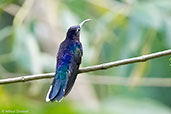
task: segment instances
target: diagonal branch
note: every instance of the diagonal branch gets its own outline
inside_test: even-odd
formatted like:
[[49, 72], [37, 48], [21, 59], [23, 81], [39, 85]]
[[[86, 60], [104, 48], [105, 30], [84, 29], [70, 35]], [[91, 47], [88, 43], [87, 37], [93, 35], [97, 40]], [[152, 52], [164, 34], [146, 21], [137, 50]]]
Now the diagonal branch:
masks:
[[[91, 66], [83, 68], [82, 67], [79, 71], [79, 73], [91, 72], [94, 71], [103, 70], [114, 67], [123, 65], [135, 63], [140, 62], [144, 62], [148, 60], [164, 56], [171, 55], [171, 49], [170, 49], [168, 50], [167, 50], [155, 53], [150, 54], [137, 57], [127, 59], [111, 62], [98, 65]], [[0, 81], [0, 85], [4, 84], [15, 83], [20, 82], [24, 82], [29, 81], [42, 79], [55, 77], [54, 76], [54, 73], [48, 73], [44, 74], [40, 74], [34, 75], [22, 76], [13, 78], [1, 79]]]
[[171, 55], [171, 49], [169, 50], [167, 50], [155, 53], [150, 54], [137, 57], [127, 59], [121, 60], [116, 61], [102, 64], [93, 66], [91, 66], [80, 69], [79, 73], [91, 72], [92, 71], [103, 70], [114, 67], [128, 64], [140, 62], [144, 62], [148, 60], [164, 56], [169, 55]]

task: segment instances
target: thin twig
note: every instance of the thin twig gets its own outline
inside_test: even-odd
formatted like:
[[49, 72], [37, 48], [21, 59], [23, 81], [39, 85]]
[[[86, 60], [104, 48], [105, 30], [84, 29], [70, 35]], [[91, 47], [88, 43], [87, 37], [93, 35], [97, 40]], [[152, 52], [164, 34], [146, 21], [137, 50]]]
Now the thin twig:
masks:
[[171, 49], [169, 50], [167, 50], [155, 53], [150, 54], [137, 57], [127, 59], [121, 60], [116, 61], [102, 64], [93, 66], [91, 66], [80, 69], [79, 73], [91, 72], [92, 71], [103, 70], [114, 67], [128, 64], [140, 62], [144, 62], [148, 60], [164, 56], [169, 55], [171, 55]]
[[[79, 71], [79, 73], [91, 72], [94, 71], [103, 70], [114, 67], [128, 64], [140, 62], [144, 62], [148, 60], [164, 56], [169, 55], [171, 55], [171, 49], [169, 50], [167, 50], [151, 54], [141, 56], [128, 59], [121, 60], [113, 62], [106, 63], [98, 65], [86, 67], [85, 68], [81, 68]], [[4, 84], [15, 83], [20, 82], [24, 82], [29, 81], [42, 79], [55, 77], [54, 76], [54, 73], [48, 73], [44, 74], [40, 74], [34, 75], [22, 76], [13, 78], [1, 79], [0, 81], [0, 85]]]

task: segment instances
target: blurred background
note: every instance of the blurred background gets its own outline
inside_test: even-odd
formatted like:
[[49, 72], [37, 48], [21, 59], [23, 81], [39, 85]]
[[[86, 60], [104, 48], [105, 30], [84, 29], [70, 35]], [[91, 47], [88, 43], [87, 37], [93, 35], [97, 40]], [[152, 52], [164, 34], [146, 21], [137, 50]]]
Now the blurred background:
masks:
[[[0, 0], [0, 79], [26, 75], [54, 72], [56, 63], [56, 54], [60, 43], [64, 40], [67, 30], [70, 26], [78, 24], [85, 19], [89, 18], [94, 19], [90, 22], [85, 24], [81, 31], [81, 40], [84, 52], [81, 67], [83, 67], [124, 59], [169, 49], [171, 48], [171, 0]], [[74, 87], [71, 92], [62, 102], [46, 103], [45, 100], [52, 79], [46, 79], [28, 82], [3, 85], [0, 86], [0, 113], [9, 110], [13, 111], [18, 110], [22, 113], [35, 114], [79, 114], [171, 114], [171, 81], [168, 81], [169, 76], [171, 79], [171, 67], [169, 61], [169, 56], [159, 58], [143, 63], [139, 63], [121, 66], [106, 70], [93, 72], [89, 73], [79, 74]]]

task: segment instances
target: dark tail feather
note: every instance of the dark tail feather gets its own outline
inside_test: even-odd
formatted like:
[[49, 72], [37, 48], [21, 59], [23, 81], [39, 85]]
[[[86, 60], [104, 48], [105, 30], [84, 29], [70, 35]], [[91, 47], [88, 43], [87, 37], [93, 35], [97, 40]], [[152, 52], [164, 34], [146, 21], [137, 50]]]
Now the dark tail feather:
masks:
[[52, 101], [52, 102], [56, 100], [59, 101], [63, 98], [65, 90], [65, 86], [66, 80], [56, 79], [54, 79], [52, 85], [51, 85], [48, 93], [46, 99], [47, 103], [48, 101]]
[[59, 91], [57, 97], [56, 95], [55, 100], [60, 101], [63, 99], [65, 91], [65, 85], [61, 85], [61, 87]]
[[71, 90], [75, 82], [77, 76], [76, 75], [74, 76], [68, 80], [67, 86], [65, 92], [64, 96], [67, 96]]

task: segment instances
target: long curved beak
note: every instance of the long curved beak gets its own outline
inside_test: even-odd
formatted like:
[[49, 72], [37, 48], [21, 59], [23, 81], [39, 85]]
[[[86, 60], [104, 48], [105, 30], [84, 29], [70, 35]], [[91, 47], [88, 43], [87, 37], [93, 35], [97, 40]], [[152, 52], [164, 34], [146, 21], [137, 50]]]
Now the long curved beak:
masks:
[[83, 21], [79, 24], [80, 28], [81, 28], [83, 24], [87, 22], [93, 20], [91, 19], [87, 19]]

